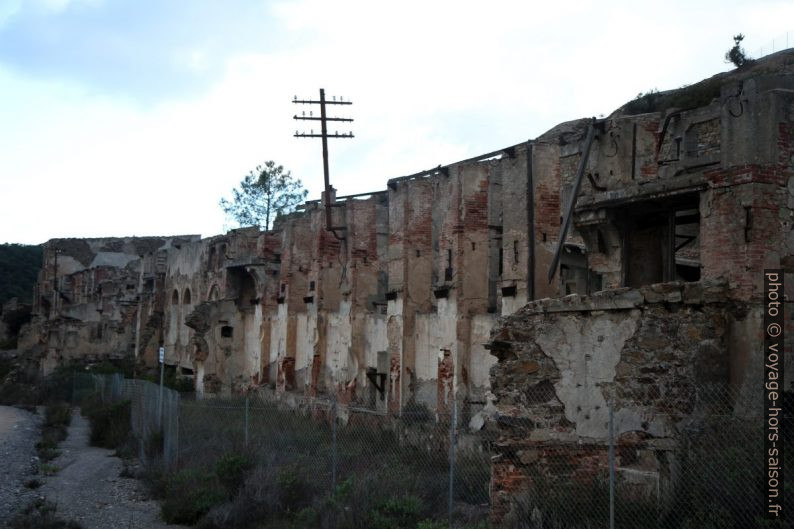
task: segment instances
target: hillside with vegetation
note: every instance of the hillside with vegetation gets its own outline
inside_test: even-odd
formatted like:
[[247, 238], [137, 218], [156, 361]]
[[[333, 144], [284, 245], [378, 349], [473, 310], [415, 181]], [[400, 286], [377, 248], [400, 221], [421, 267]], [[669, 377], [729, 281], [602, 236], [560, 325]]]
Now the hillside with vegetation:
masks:
[[37, 278], [38, 273], [42, 266], [42, 246], [38, 245], [34, 246], [15, 244], [0, 244], [0, 305], [14, 297], [18, 297], [21, 302], [28, 303], [32, 301], [33, 286]]

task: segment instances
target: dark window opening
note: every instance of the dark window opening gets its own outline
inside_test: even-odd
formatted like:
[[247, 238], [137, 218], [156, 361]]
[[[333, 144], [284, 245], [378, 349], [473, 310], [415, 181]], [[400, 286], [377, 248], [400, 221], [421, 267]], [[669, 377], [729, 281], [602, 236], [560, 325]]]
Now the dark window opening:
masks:
[[175, 289], [172, 294], [172, 295], [171, 303], [174, 305], [178, 305], [179, 303], [179, 295], [178, 290]]
[[312, 293], [315, 289], [315, 281], [310, 281], [309, 286], [309, 291], [312, 291]]
[[209, 253], [208, 262], [208, 269], [213, 270], [217, 269], [217, 262], [218, 264], [217, 256], [217, 252], [215, 246], [211, 246]]
[[518, 263], [520, 262], [519, 249], [519, 241], [514, 239], [513, 244], [513, 251], [514, 263]]
[[625, 235], [625, 270], [626, 286], [635, 287], [656, 283], [674, 281], [698, 281], [700, 277], [700, 253], [699, 242], [700, 216], [698, 208], [698, 196], [679, 197], [676, 201], [643, 203], [634, 206], [626, 212]]
[[516, 295], [517, 291], [517, 287], [515, 285], [511, 286], [502, 287], [501, 292], [503, 297], [513, 297]]
[[602, 232], [600, 229], [596, 230], [597, 242], [597, 246], [598, 252], [607, 255], [609, 254], [609, 249]]
[[233, 327], [229, 326], [222, 326], [221, 329], [221, 337], [226, 338], [231, 338], [233, 335]]
[[433, 291], [435, 298], [438, 299], [446, 298], [448, 297], [449, 289], [448, 287], [441, 287], [443, 288], [438, 288]]
[[182, 303], [185, 304], [191, 304], [191, 293], [189, 288], [186, 288], [183, 295], [183, 299]]
[[233, 297], [239, 310], [246, 310], [259, 303], [255, 278], [248, 271], [241, 267], [229, 267], [227, 273], [227, 280], [226, 297]]

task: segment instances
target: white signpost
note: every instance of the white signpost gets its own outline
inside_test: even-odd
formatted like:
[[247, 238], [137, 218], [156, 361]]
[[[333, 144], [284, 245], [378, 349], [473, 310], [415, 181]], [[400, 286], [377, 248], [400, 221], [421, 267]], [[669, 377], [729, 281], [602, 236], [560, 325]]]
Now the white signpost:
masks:
[[160, 377], [160, 385], [158, 403], [158, 419], [157, 423], [160, 430], [162, 422], [163, 398], [164, 371], [164, 364], [165, 348], [161, 346], [159, 349]]

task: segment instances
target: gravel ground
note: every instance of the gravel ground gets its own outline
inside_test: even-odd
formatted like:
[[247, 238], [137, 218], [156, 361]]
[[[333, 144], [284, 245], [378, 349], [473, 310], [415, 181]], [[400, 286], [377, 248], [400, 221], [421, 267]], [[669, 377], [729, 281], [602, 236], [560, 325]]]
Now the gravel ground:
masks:
[[0, 406], [0, 465], [0, 525], [14, 513], [41, 495], [39, 491], [27, 488], [24, 484], [33, 478], [38, 466], [38, 461], [35, 451], [35, 444], [39, 437], [39, 425], [42, 419], [38, 416], [17, 408]]
[[159, 519], [160, 506], [157, 501], [149, 499], [144, 486], [139, 480], [120, 477], [123, 462], [110, 450], [89, 446], [89, 422], [75, 409], [66, 440], [60, 445], [61, 455], [52, 462], [59, 470], [54, 476], [47, 478], [46, 482], [39, 490], [49, 501], [57, 505], [57, 514], [60, 519], [77, 521], [86, 529], [159, 529], [168, 527], [175, 528], [180, 527], [167, 525]]

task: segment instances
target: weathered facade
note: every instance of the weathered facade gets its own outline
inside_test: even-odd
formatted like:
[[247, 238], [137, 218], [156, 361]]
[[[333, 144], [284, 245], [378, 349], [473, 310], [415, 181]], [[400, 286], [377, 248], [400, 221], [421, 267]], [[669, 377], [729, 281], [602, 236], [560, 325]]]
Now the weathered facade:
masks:
[[[390, 181], [386, 189], [362, 196], [330, 197], [333, 233], [325, 229], [325, 201], [309, 201], [298, 211], [278, 220], [275, 230], [240, 229], [212, 238], [187, 237], [49, 241], [36, 295], [34, 320], [23, 340], [25, 348], [40, 351], [46, 367], [74, 355], [129, 355], [153, 365], [157, 346], [165, 345], [166, 363], [193, 377], [199, 394], [223, 394], [269, 385], [278, 392], [324, 395], [394, 413], [416, 403], [444, 413], [456, 399], [464, 419], [492, 417], [497, 450], [492, 483], [496, 519], [506, 515], [509, 497], [531, 486], [530, 470], [543, 464], [546, 441], [595, 447], [582, 462], [583, 471], [597, 467], [604, 456], [606, 401], [615, 407], [618, 434], [648, 454], [624, 468], [665, 484], [677, 425], [692, 415], [695, 388], [706, 383], [724, 385], [740, 395], [735, 412], [754, 405], [761, 371], [761, 300], [764, 269], [785, 269], [792, 288], [794, 185], [794, 53], [781, 53], [753, 66], [659, 97], [668, 104], [639, 113], [626, 106], [605, 119], [565, 122], [536, 139], [472, 159]], [[791, 354], [785, 368], [791, 377]]]
[[187, 237], [49, 241], [37, 292], [34, 322], [25, 338], [25, 347], [42, 351], [45, 369], [74, 356], [130, 355], [152, 365], [158, 345], [165, 346], [167, 364], [194, 378], [199, 394], [221, 394], [269, 385], [277, 390], [310, 395], [334, 395], [341, 400], [396, 413], [410, 403], [446, 411], [454, 394], [473, 414], [485, 403], [494, 357], [484, 348], [498, 316], [509, 314], [536, 297], [555, 295], [558, 287], [544, 279], [559, 229], [560, 199], [560, 147], [552, 140], [521, 144], [432, 171], [390, 181], [386, 190], [359, 197], [332, 197], [332, 218], [338, 237], [326, 230], [323, 201], [308, 202], [299, 211], [280, 219], [274, 230], [240, 229], [212, 238]]
[[[595, 124], [595, 135], [572, 216], [573, 235], [567, 241], [577, 246], [588, 264], [582, 277], [599, 291], [590, 296], [572, 295], [530, 303], [498, 324], [489, 348], [500, 359], [492, 371], [495, 435], [492, 477], [493, 517], [507, 528], [516, 525], [518, 497], [531, 512], [534, 486], [559, 480], [586, 483], [607, 470], [608, 402], [614, 410], [618, 483], [663, 505], [671, 500], [680, 469], [681, 433], [708, 414], [709, 400], [718, 394], [723, 413], [756, 417], [762, 409], [764, 269], [782, 270], [786, 281], [786, 308], [792, 293], [792, 220], [794, 212], [794, 79], [791, 53], [768, 59], [778, 66], [710, 80], [706, 88], [719, 96], [694, 108], [671, 108], [639, 115], [627, 115], [624, 109]], [[586, 149], [575, 143], [562, 148], [560, 185], [565, 202], [574, 184], [576, 167]], [[791, 381], [794, 365], [788, 346], [781, 365]], [[786, 320], [786, 331], [794, 331], [791, 318]], [[683, 90], [704, 90], [703, 83]], [[564, 281], [561, 294], [571, 292]]]

